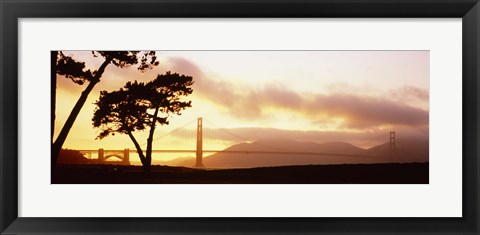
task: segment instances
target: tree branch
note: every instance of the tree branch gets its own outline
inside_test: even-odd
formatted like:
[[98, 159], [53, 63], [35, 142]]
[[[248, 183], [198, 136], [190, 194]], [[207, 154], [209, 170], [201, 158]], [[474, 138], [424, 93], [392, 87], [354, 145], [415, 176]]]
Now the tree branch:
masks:
[[146, 161], [145, 155], [144, 155], [142, 150], [138, 142], [135, 138], [131, 132], [132, 131], [128, 131], [128, 135], [134, 144], [136, 148], [140, 159], [142, 163], [142, 165], [145, 165], [145, 161]]

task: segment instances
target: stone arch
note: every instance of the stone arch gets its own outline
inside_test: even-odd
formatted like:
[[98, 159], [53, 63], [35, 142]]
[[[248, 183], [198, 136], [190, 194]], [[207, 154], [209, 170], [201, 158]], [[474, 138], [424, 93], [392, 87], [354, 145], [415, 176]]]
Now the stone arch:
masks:
[[109, 154], [111, 155], [106, 155], [104, 158], [105, 162], [106, 161], [111, 158], [116, 158], [122, 161], [123, 161], [124, 157], [123, 155], [119, 154]]

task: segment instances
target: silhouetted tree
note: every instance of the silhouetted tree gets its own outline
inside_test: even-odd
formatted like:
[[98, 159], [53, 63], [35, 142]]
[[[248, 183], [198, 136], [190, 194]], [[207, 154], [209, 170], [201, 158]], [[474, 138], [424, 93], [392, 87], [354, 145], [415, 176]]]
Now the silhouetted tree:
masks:
[[[193, 80], [191, 76], [182, 75], [175, 73], [167, 72], [167, 74], [159, 75], [153, 80], [147, 83], [129, 82], [122, 88], [114, 92], [101, 91], [100, 98], [96, 102], [96, 108], [92, 119], [94, 127], [100, 128], [103, 131], [98, 135], [97, 139], [103, 139], [103, 138], [116, 133], [127, 134], [135, 145], [142, 164], [145, 170], [148, 171], [151, 165], [152, 155], [152, 145], [155, 128], [157, 124], [164, 125], [168, 125], [170, 114], [181, 115], [181, 111], [191, 106], [191, 101], [181, 101], [181, 98], [185, 97], [193, 92], [192, 88]], [[134, 136], [132, 132], [146, 129], [149, 128], [149, 134], [147, 140], [147, 145], [145, 155], [140, 145]]]
[[[95, 71], [85, 70], [85, 63], [77, 61], [71, 57], [65, 55], [61, 52], [52, 52], [52, 63], [55, 56], [56, 60], [56, 66], [55, 70], [56, 74], [63, 75], [79, 85], [82, 85], [87, 82], [89, 83], [81, 95], [67, 119], [57, 138], [52, 145], [52, 169], [56, 164], [59, 153], [75, 120], [93, 88], [100, 80], [107, 66], [111, 64], [120, 68], [124, 68], [138, 64], [138, 70], [143, 71], [150, 69], [159, 64], [155, 51], [147, 51], [143, 52], [137, 51], [92, 51], [92, 55], [95, 57], [103, 57], [104, 60], [100, 67]], [[52, 83], [52, 96], [56, 96], [56, 77]], [[52, 133], [53, 131], [53, 124], [55, 116], [55, 105], [53, 103], [52, 111]], [[52, 103], [56, 101], [53, 99]]]
[[54, 133], [55, 117], [56, 95], [56, 72], [58, 57], [58, 51], [51, 51], [51, 141], [52, 145], [54, 141], [53, 137]]

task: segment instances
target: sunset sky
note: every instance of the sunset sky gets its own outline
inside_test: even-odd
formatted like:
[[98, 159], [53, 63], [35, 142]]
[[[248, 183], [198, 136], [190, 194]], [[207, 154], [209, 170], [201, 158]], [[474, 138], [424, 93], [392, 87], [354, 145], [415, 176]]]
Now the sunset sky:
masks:
[[[159, 66], [144, 73], [139, 72], [136, 66], [124, 69], [109, 65], [101, 79], [89, 96], [65, 142], [64, 148], [77, 149], [135, 149], [127, 135], [110, 136], [102, 140], [94, 140], [101, 130], [93, 128], [91, 119], [95, 107], [93, 103], [98, 99], [100, 90], [114, 91], [124, 86], [127, 81], [150, 81], [160, 74], [170, 71], [192, 76], [194, 80], [193, 94], [185, 99], [192, 101], [192, 107], [182, 112], [182, 116], [171, 116], [170, 125], [158, 127], [155, 133], [156, 139], [183, 125], [193, 133], [196, 117], [205, 118], [204, 129], [226, 128], [235, 135], [253, 141], [258, 139], [279, 138], [318, 142], [343, 141], [365, 148], [388, 141], [388, 131], [395, 130], [398, 136], [428, 137], [429, 117], [429, 51], [157, 51]], [[80, 86], [61, 76], [57, 76], [57, 96], [55, 130], [55, 138], [86, 85]], [[180, 140], [178, 132], [154, 142], [154, 150], [162, 146], [189, 149], [194, 149], [195, 134]], [[88, 68], [96, 70], [103, 61], [101, 57], [93, 57], [90, 51], [63, 51], [80, 61], [85, 61]], [[204, 149], [221, 149], [236, 143], [229, 141], [217, 142], [206, 140]], [[141, 144], [146, 142], [148, 131], [134, 133]]]

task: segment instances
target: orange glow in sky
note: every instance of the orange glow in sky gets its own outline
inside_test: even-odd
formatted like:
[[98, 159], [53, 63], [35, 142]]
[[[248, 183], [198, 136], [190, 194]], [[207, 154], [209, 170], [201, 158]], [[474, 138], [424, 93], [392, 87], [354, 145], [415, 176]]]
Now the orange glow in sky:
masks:
[[[141, 74], [134, 66], [122, 69], [111, 65], [107, 67], [101, 79], [89, 96], [66, 140], [63, 148], [78, 149], [135, 149], [128, 136], [118, 134], [101, 140], [94, 140], [100, 131], [92, 126], [94, 103], [98, 98], [101, 90], [114, 91], [124, 86], [127, 81], [148, 81], [167, 71], [194, 76], [193, 94], [185, 99], [192, 101], [192, 107], [183, 111], [181, 116], [170, 117], [170, 125], [157, 127], [155, 134], [154, 150], [162, 147], [195, 149], [195, 119], [202, 116], [206, 121], [203, 127], [213, 129], [224, 128], [241, 137], [235, 141], [254, 141], [260, 138], [277, 137], [319, 142], [344, 141], [363, 147], [371, 147], [362, 145], [391, 130], [401, 130], [404, 135], [428, 135], [429, 119], [429, 51], [157, 51], [160, 66]], [[67, 117], [86, 85], [78, 85], [58, 74], [57, 83], [56, 115], [54, 139], [58, 134]], [[65, 55], [70, 55], [77, 60], [86, 62], [88, 68], [96, 70], [103, 61], [103, 57], [93, 57], [90, 51], [64, 51]], [[222, 149], [232, 145], [232, 141], [209, 141], [205, 136], [204, 149]], [[183, 131], [192, 133], [190, 138], [179, 134], [160, 137], [190, 122]], [[146, 142], [148, 131], [134, 133], [140, 143]]]

